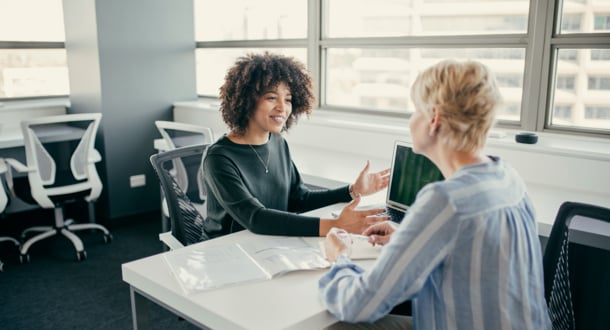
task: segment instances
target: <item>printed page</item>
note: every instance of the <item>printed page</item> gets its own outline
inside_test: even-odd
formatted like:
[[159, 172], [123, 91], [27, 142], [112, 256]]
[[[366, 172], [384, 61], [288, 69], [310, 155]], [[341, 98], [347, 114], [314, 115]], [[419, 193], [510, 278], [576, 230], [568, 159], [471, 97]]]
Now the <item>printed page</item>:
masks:
[[300, 237], [265, 237], [264, 239], [256, 240], [250, 240], [239, 244], [255, 262], [268, 272], [269, 276], [273, 277], [290, 271], [318, 269], [330, 267], [330, 263], [324, 258], [318, 249], [312, 247]]
[[197, 249], [180, 249], [167, 252], [164, 256], [173, 274], [174, 274], [185, 294], [189, 294], [223, 286], [244, 282], [271, 278], [236, 244], [229, 244], [218, 246], [203, 246]]

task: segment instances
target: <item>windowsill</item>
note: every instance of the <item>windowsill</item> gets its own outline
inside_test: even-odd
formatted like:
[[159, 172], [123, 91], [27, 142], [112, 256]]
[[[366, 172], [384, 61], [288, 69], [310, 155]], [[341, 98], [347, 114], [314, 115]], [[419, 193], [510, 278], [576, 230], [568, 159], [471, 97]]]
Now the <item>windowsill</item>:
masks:
[[[536, 132], [539, 138], [537, 144], [524, 144], [515, 142], [515, 135], [523, 131], [498, 128], [492, 130], [487, 141], [488, 146], [508, 148], [517, 150], [547, 154], [582, 157], [589, 159], [604, 160], [610, 160], [610, 143], [609, 139], [560, 134], [554, 133]], [[313, 115], [318, 124], [363, 130], [386, 132], [394, 132], [399, 135], [408, 134], [408, 119], [387, 119], [369, 115], [346, 114], [342, 112], [336, 112], [329, 110], [317, 109]]]
[[49, 107], [62, 106], [66, 108], [70, 106], [70, 102], [68, 97], [58, 97], [54, 98], [27, 99], [21, 100], [8, 100], [0, 101], [0, 111], [8, 111], [21, 109]]
[[[502, 147], [522, 151], [582, 158], [606, 161], [610, 161], [610, 139], [569, 135], [554, 133], [536, 132], [539, 138], [538, 143], [534, 144], [524, 144], [515, 142], [515, 135], [522, 130], [517, 130], [498, 128], [491, 131], [487, 142], [489, 147]], [[408, 136], [408, 120], [360, 114], [352, 114], [319, 108], [314, 110], [309, 119], [303, 117], [300, 122], [309, 123], [346, 129], [355, 129], [361, 131], [377, 132], [394, 134], [398, 137], [403, 136]], [[198, 108], [205, 110], [218, 110], [219, 104], [217, 100], [205, 99], [199, 99], [198, 101], [176, 102], [175, 106]]]

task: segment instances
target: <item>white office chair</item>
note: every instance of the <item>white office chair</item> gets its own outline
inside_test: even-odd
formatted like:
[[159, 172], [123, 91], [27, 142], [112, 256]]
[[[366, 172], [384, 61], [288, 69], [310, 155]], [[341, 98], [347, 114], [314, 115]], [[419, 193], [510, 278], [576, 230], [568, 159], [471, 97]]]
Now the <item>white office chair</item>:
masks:
[[[215, 139], [212, 131], [210, 128], [202, 126], [170, 121], [155, 121], [155, 125], [163, 138], [167, 146], [166, 151], [187, 146], [206, 144], [212, 143]], [[206, 212], [204, 204], [205, 196], [203, 185], [203, 178], [199, 172], [189, 174], [182, 159], [178, 157], [172, 160], [172, 168], [170, 172], [179, 186], [186, 195], [187, 192], [195, 208], [205, 217]], [[169, 210], [166, 197], [161, 197], [162, 221], [162, 232], [159, 236], [161, 241], [165, 243], [171, 249], [177, 246], [171, 235], [169, 223]], [[197, 183], [198, 196], [192, 196], [193, 189], [189, 189], [189, 184]], [[197, 168], [198, 166], [189, 166], [192, 168]]]
[[[6, 193], [4, 183], [0, 176], [0, 214], [3, 213], [8, 203], [8, 197]], [[20, 246], [20, 242], [13, 238], [8, 236], [0, 236], [0, 242], [10, 242], [14, 244], [18, 249]], [[4, 160], [5, 159], [0, 158], [0, 175], [6, 173], [8, 170], [8, 168]], [[4, 264], [0, 259], [0, 272], [3, 271]]]
[[[72, 232], [87, 229], [101, 230], [106, 243], [111, 241], [112, 237], [108, 230], [103, 226], [94, 223], [94, 203], [100, 195], [102, 190], [102, 185], [94, 163], [101, 161], [101, 156], [94, 148], [94, 144], [101, 117], [101, 113], [89, 113], [87, 114], [75, 114], [41, 117], [22, 121], [21, 126], [25, 144], [26, 166], [14, 159], [6, 159], [7, 163], [19, 172], [28, 174], [26, 176], [13, 177], [10, 182], [16, 196], [29, 203], [38, 205], [43, 208], [54, 208], [55, 226], [39, 226], [28, 228], [22, 233], [23, 241], [31, 231], [39, 233], [24, 242], [21, 248], [20, 258], [23, 263], [29, 261], [28, 251], [32, 244], [49, 237], [60, 234], [68, 238], [76, 249], [78, 262], [87, 258], [81, 239]], [[74, 149], [69, 152], [62, 150], [58, 152], [52, 152], [46, 149], [54, 144], [43, 144], [40, 139], [49, 125], [54, 125], [58, 128], [70, 125], [84, 128], [84, 132]], [[64, 220], [63, 204], [83, 200], [88, 202], [90, 223], [72, 224], [72, 220]]]

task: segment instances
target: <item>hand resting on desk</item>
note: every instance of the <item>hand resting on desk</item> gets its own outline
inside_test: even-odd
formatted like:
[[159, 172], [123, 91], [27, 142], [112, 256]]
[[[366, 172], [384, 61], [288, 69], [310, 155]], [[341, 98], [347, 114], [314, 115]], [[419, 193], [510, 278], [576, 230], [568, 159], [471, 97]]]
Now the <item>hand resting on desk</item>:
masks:
[[388, 243], [390, 239], [391, 235], [396, 229], [396, 224], [391, 221], [385, 221], [383, 222], [377, 223], [367, 228], [363, 233], [363, 235], [368, 236], [370, 241], [374, 245], [384, 245]]
[[330, 261], [335, 261], [339, 255], [344, 254], [352, 259], [376, 259], [381, 252], [382, 245], [375, 245], [371, 242], [371, 238], [368, 236], [348, 233], [344, 230], [337, 228], [332, 228], [325, 240], [320, 241], [320, 248], [324, 256]]

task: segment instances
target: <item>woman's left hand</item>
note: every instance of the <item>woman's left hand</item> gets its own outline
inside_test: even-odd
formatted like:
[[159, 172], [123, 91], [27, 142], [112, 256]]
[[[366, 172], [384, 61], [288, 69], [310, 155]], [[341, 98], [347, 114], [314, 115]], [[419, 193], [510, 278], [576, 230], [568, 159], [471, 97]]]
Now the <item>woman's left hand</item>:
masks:
[[349, 257], [351, 250], [351, 238], [349, 233], [342, 229], [334, 227], [328, 233], [324, 241], [324, 247], [326, 256], [329, 261], [333, 262], [337, 259], [339, 255], [344, 254]]
[[364, 196], [372, 194], [377, 192], [387, 187], [389, 182], [390, 172], [390, 168], [385, 169], [381, 171], [374, 173], [369, 173], [370, 161], [367, 162], [364, 168], [360, 173], [355, 182], [352, 186], [352, 190], [355, 195], [359, 195]]

